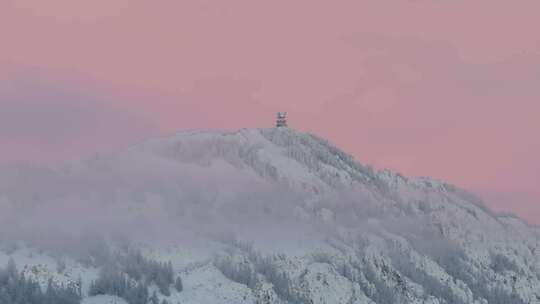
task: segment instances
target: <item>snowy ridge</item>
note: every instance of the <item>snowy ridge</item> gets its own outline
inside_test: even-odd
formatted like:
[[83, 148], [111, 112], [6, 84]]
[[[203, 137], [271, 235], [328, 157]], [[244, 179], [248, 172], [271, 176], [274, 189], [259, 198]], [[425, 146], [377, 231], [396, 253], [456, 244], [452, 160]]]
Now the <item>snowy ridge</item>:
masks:
[[[172, 261], [175, 275], [183, 277], [184, 289], [181, 293], [172, 289], [170, 297], [158, 293], [159, 299], [171, 303], [276, 303], [428, 303], [433, 304], [540, 303], [540, 230], [513, 216], [494, 213], [473, 195], [446, 183], [428, 178], [409, 178], [387, 170], [376, 172], [358, 162], [323, 139], [286, 128], [230, 131], [185, 131], [166, 138], [152, 139], [112, 156], [69, 164], [37, 176], [33, 173], [18, 172], [19, 176], [32, 175], [32, 185], [27, 185], [10, 175], [0, 177], [0, 189], [1, 207], [13, 206], [15, 201], [42, 198], [43, 203], [56, 203], [63, 197], [104, 205], [111, 217], [99, 216], [100, 223], [119, 222], [125, 227], [132, 216], [161, 220], [152, 230], [166, 229], [169, 233], [161, 239], [142, 240], [134, 245], [147, 257], [161, 262]], [[22, 247], [13, 251], [0, 253], [0, 267], [12, 256], [27, 275], [43, 284], [51, 278], [69, 285], [81, 277], [86, 294], [90, 282], [98, 277], [98, 270], [68, 257], [62, 259], [66, 269], [58, 272], [58, 260], [53, 253]], [[84, 299], [85, 304], [124, 303], [118, 298], [103, 295]], [[144, 228], [138, 227], [130, 235], [148, 233]], [[22, 184], [24, 192], [7, 185]], [[89, 211], [84, 220], [93, 223]], [[174, 215], [178, 217], [169, 222], [165, 220]], [[197, 227], [191, 233], [186, 227]], [[54, 181], [70, 187], [60, 187]]]

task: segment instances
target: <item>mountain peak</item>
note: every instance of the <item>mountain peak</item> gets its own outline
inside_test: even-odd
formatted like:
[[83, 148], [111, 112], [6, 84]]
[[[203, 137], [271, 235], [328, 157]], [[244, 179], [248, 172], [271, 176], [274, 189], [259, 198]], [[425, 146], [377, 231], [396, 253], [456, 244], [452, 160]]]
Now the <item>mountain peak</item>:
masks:
[[[388, 170], [374, 171], [320, 137], [288, 128], [281, 127], [266, 129], [243, 129], [235, 131], [198, 130], [183, 131], [167, 137], [152, 139], [111, 156], [97, 158], [53, 169], [0, 172], [0, 239], [25, 240], [33, 246], [53, 250], [52, 256], [70, 255], [90, 262], [116, 255], [106, 254], [91, 255], [104, 243], [93, 239], [94, 233], [129, 240], [147, 257], [164, 262], [170, 259], [185, 281], [185, 291], [159, 296], [184, 303], [399, 303], [498, 303], [538, 303], [540, 237], [537, 230], [512, 217], [496, 215], [472, 195], [453, 186], [428, 178], [408, 178]], [[96, 277], [95, 269], [70, 259], [62, 272], [56, 270], [54, 260], [35, 250], [13, 249], [5, 253], [0, 250], [0, 263], [13, 256], [42, 283], [57, 277], [59, 282], [73, 280], [73, 273], [79, 273], [87, 287]]]
[[335, 147], [326, 140], [309, 133], [304, 133], [291, 128], [280, 127], [263, 129], [242, 129], [235, 131], [207, 130], [191, 130], [179, 132], [171, 136], [150, 140], [142, 144], [132, 147], [132, 151], [149, 153], [183, 162], [190, 162], [207, 163], [217, 159], [224, 160], [237, 166], [248, 166], [255, 170], [259, 175], [289, 184], [291, 186], [320, 192], [333, 188], [341, 188], [350, 186], [356, 182], [369, 182], [376, 179], [376, 175], [371, 168], [360, 164], [350, 155]]

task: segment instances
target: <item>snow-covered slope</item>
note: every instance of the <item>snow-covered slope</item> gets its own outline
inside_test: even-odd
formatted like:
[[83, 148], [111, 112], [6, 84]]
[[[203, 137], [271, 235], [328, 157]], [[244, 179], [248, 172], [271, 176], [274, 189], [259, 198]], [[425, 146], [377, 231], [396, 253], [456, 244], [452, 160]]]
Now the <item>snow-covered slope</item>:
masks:
[[[135, 244], [145, 256], [160, 261], [172, 261], [176, 275], [183, 277], [184, 291], [158, 296], [174, 303], [540, 303], [540, 230], [513, 216], [496, 214], [483, 205], [476, 197], [454, 186], [427, 178], [408, 178], [386, 170], [376, 172], [318, 137], [286, 128], [246, 129], [233, 132], [209, 131], [185, 131], [169, 137], [150, 140], [115, 155], [67, 164], [58, 168], [6, 168], [0, 175], [0, 208], [7, 211], [0, 214], [0, 221], [8, 222], [17, 213], [18, 233], [6, 232], [4, 238], [17, 237], [28, 245], [0, 253], [0, 266], [12, 255], [21, 269], [43, 284], [51, 278], [60, 282], [72, 283], [81, 277], [85, 291], [99, 271], [68, 255], [62, 260], [66, 267], [60, 273], [56, 264], [59, 254], [49, 242], [37, 240], [32, 231], [26, 231], [23, 226], [29, 223], [48, 232], [77, 237], [89, 227], [105, 235], [115, 232]], [[99, 296], [85, 299], [85, 303], [122, 303], [116, 297]], [[69, 248], [73, 244], [64, 239], [57, 245]], [[47, 217], [59, 218], [59, 213], [65, 216], [51, 224]], [[25, 212], [14, 210], [22, 204], [26, 207]]]

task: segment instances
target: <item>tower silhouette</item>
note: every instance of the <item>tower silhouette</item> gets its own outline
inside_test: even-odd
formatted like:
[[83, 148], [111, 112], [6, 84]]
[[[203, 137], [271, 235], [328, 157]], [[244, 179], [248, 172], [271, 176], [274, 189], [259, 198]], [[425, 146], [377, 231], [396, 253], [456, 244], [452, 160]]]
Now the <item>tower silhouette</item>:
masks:
[[287, 112], [278, 112], [277, 114], [276, 127], [287, 127], [287, 122], [286, 118]]

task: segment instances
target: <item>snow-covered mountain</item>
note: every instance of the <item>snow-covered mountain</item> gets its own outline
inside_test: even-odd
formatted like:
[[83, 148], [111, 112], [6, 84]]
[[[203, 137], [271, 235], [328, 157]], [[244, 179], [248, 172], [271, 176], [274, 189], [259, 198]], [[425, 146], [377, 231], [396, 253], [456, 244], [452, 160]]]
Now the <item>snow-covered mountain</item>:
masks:
[[5, 168], [0, 171], [0, 235], [4, 248], [0, 253], [0, 268], [12, 258], [26, 277], [39, 282], [44, 289], [49, 280], [67, 285], [81, 284], [85, 304], [121, 303], [126, 300], [110, 295], [88, 296], [91, 284], [96, 281], [103, 266], [95, 248], [104, 235], [107, 251], [119, 252], [133, 247], [149, 260], [172, 263], [174, 275], [182, 278], [183, 288], [180, 292], [171, 286], [169, 297], [162, 293], [153, 281], [148, 284], [150, 295], [155, 289], [158, 298], [173, 303], [476, 303], [540, 303], [540, 229], [514, 216], [494, 213], [473, 195], [446, 183], [427, 178], [409, 178], [386, 170], [377, 172], [361, 164], [323, 139], [286, 128], [246, 129], [233, 132], [203, 131], [185, 131], [170, 137], [150, 140], [114, 155], [98, 157], [53, 168]]

